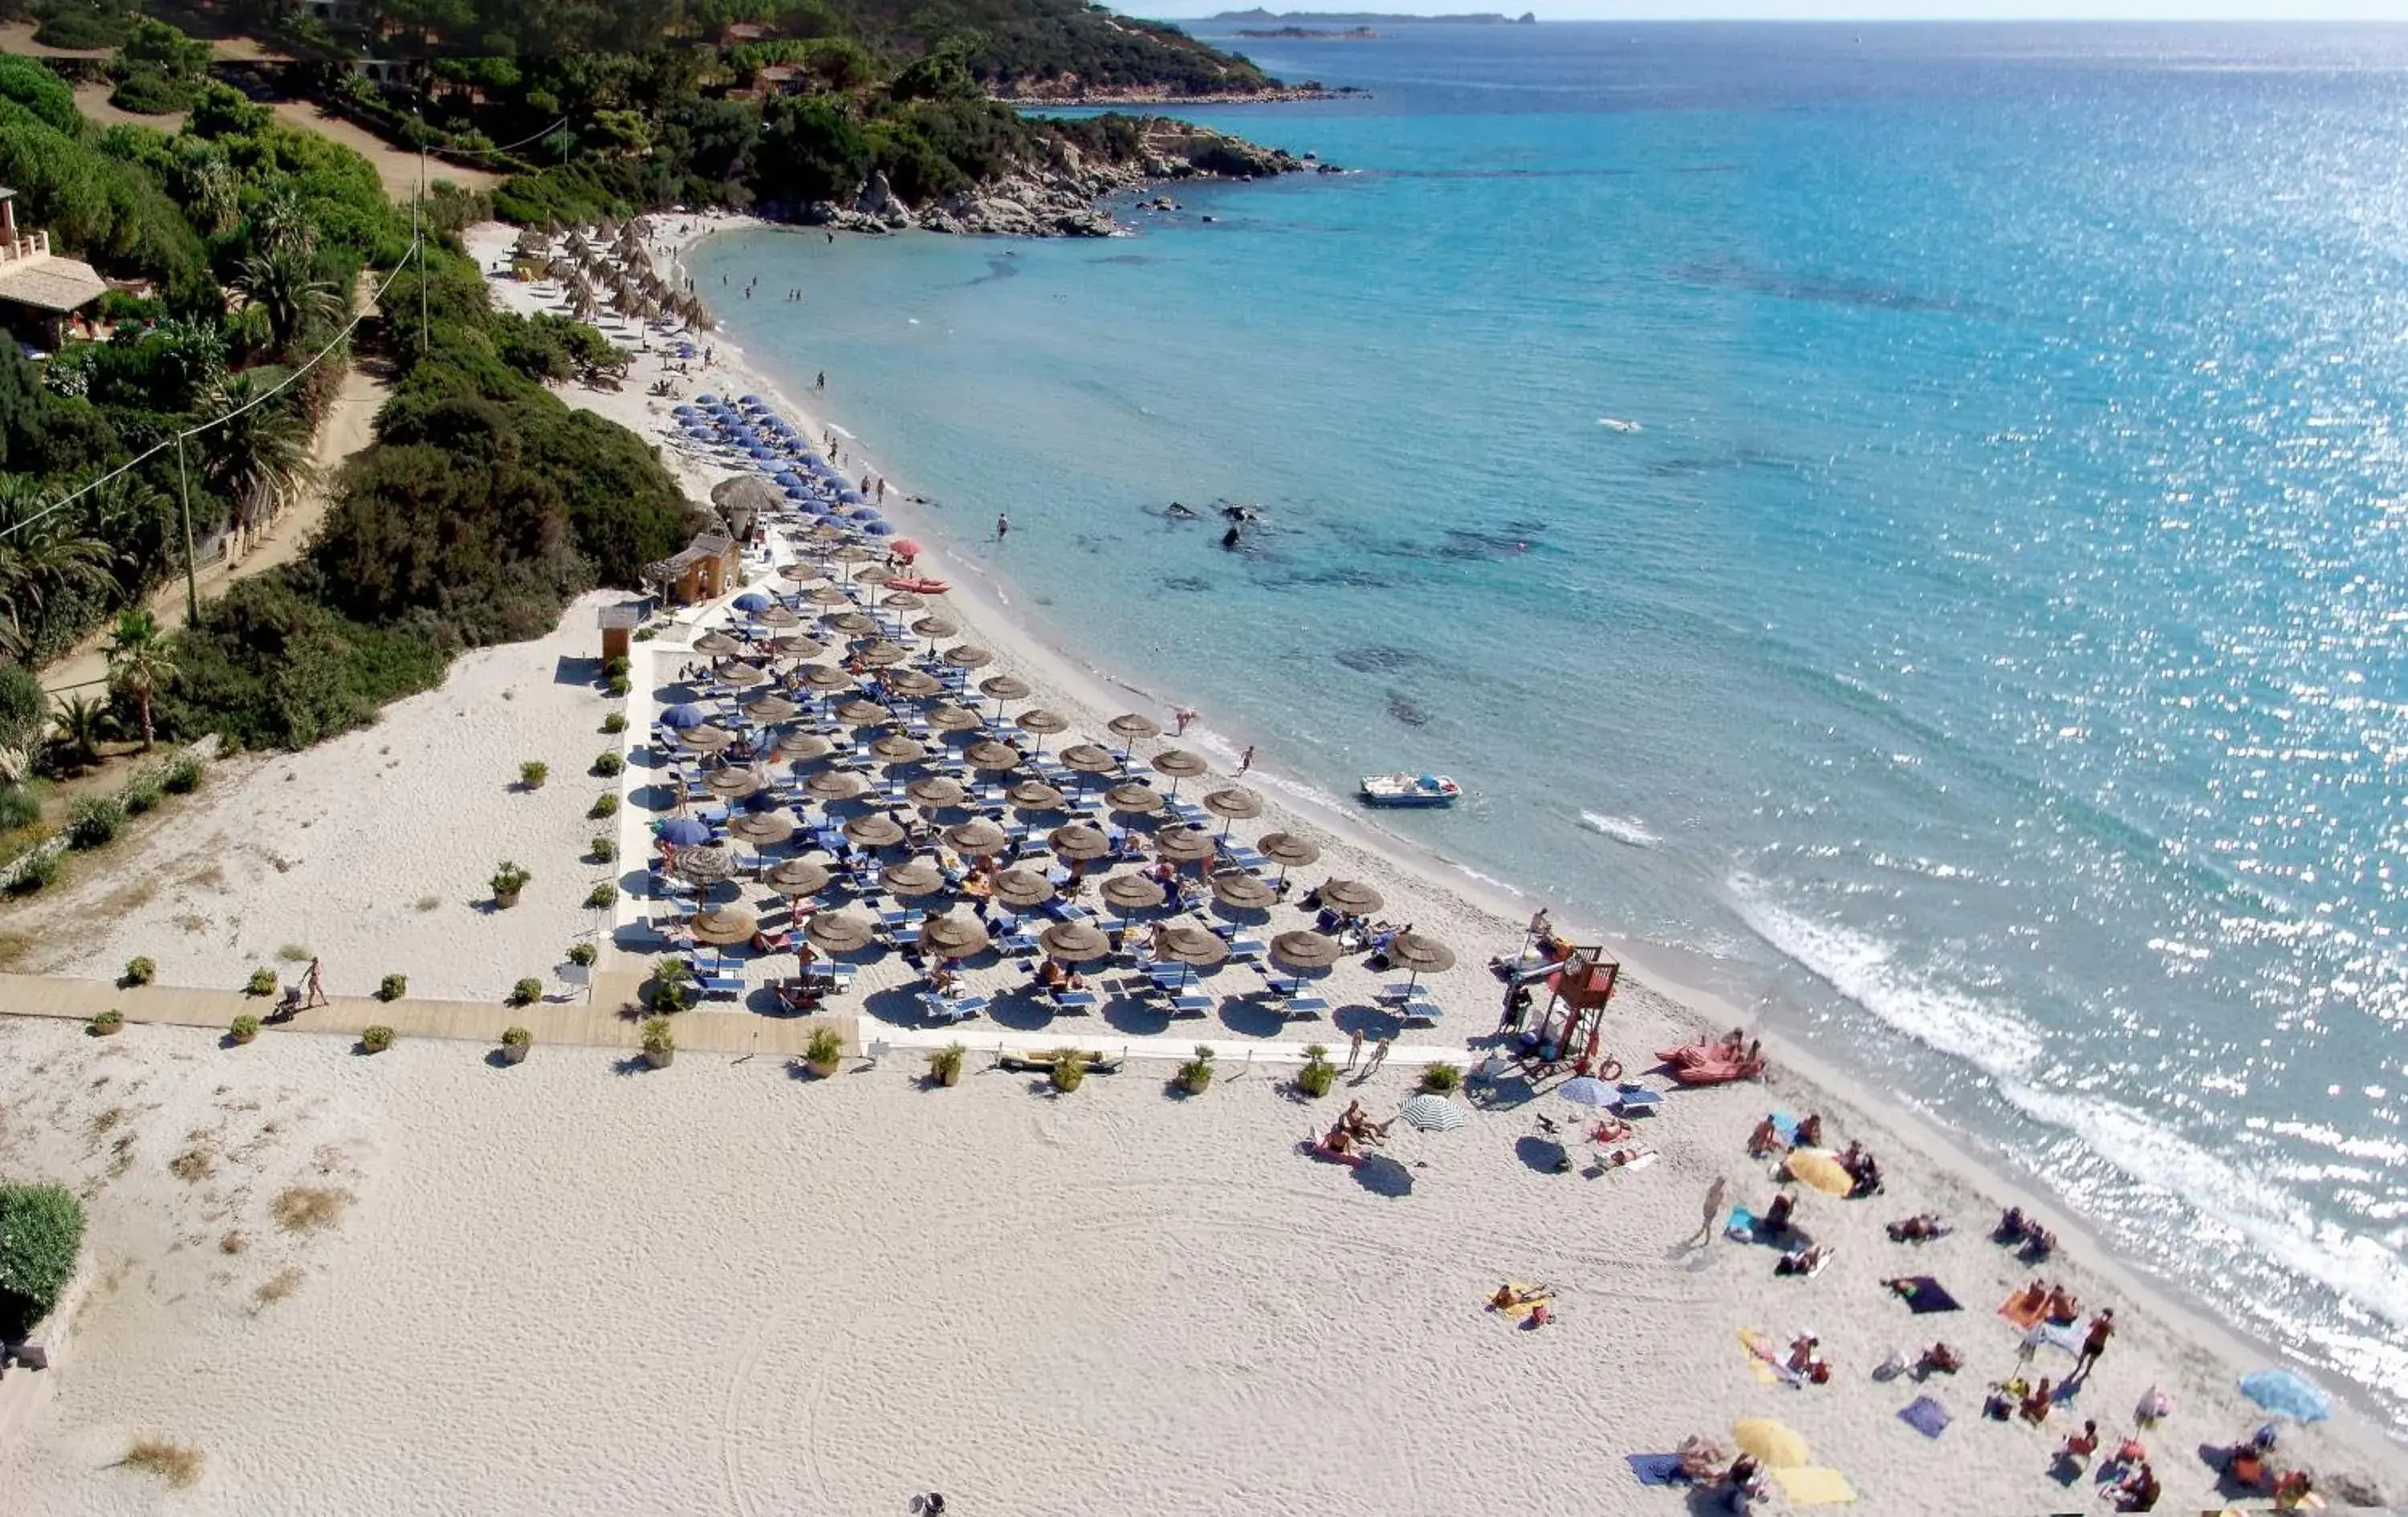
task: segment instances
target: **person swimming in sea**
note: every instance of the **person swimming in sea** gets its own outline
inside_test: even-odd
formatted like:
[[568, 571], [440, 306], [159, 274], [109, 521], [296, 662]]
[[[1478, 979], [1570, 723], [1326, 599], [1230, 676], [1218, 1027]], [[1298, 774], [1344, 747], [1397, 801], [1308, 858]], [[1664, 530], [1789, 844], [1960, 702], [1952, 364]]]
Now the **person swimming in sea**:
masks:
[[1172, 519], [1181, 520], [1197, 520], [1197, 512], [1177, 501], [1171, 501], [1164, 513]]
[[1221, 541], [1221, 546], [1227, 550], [1234, 551], [1241, 545], [1241, 531], [1238, 525], [1232, 524], [1226, 532]]

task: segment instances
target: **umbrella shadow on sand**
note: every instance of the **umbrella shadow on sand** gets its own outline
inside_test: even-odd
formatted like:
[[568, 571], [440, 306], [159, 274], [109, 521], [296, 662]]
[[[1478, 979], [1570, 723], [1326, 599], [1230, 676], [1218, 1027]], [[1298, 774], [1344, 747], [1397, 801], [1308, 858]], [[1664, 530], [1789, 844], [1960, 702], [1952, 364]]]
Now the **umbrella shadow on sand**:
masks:
[[1401, 1198], [1410, 1195], [1413, 1187], [1412, 1174], [1401, 1162], [1388, 1155], [1376, 1153], [1368, 1156], [1352, 1171], [1358, 1185], [1372, 1194], [1391, 1198]]
[[1568, 1173], [1571, 1167], [1571, 1159], [1563, 1143], [1541, 1138], [1526, 1136], [1516, 1139], [1515, 1152], [1522, 1162], [1533, 1171], [1544, 1174]]

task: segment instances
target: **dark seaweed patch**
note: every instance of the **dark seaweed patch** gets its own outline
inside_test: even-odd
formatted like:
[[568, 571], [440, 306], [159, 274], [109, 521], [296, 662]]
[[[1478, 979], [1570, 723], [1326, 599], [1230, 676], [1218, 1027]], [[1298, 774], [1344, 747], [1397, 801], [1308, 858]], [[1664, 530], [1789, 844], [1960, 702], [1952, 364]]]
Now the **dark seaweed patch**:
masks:
[[1417, 650], [1395, 645], [1369, 644], [1336, 650], [1331, 656], [1342, 666], [1361, 674], [1393, 674], [1427, 664], [1427, 658]]

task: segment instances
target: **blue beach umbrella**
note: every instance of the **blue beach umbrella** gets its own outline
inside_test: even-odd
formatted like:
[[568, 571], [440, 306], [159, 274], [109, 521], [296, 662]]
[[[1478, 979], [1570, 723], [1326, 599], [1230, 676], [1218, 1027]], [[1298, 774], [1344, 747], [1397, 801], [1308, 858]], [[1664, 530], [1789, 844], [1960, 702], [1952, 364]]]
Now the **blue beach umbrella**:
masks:
[[741, 397], [741, 404], [750, 407], [764, 407], [767, 403], [761, 395], [749, 394]]
[[2330, 1398], [2323, 1390], [2288, 1370], [2260, 1371], [2240, 1379], [2239, 1387], [2243, 1395], [2264, 1410], [2305, 1423], [2328, 1420], [2330, 1415]]
[[789, 469], [781, 469], [772, 475], [773, 481], [783, 488], [793, 489], [801, 487], [802, 482], [799, 476]]
[[893, 536], [896, 530], [893, 524], [883, 520], [876, 520], [862, 523], [861, 530], [871, 537], [882, 537]]
[[681, 404], [672, 408], [672, 414], [681, 418], [690, 418], [699, 416], [700, 412], [696, 407], [689, 404]]
[[772, 603], [767, 595], [756, 592], [749, 592], [737, 597], [732, 603], [736, 608], [750, 612], [767, 610]]
[[703, 823], [695, 819], [680, 817], [665, 820], [656, 825], [655, 831], [658, 837], [676, 846], [697, 846], [710, 842], [711, 837], [710, 829]]
[[1602, 1081], [1588, 1077], [1579, 1077], [1566, 1082], [1556, 1093], [1565, 1099], [1584, 1106], [1600, 1108], [1612, 1105], [1619, 1097], [1615, 1087]]
[[660, 722], [664, 725], [679, 731], [707, 725], [712, 719], [711, 713], [695, 704], [681, 704], [668, 707], [661, 713]]
[[715, 394], [706, 394], [697, 397], [697, 403], [706, 406], [719, 406], [724, 404], [722, 397]]

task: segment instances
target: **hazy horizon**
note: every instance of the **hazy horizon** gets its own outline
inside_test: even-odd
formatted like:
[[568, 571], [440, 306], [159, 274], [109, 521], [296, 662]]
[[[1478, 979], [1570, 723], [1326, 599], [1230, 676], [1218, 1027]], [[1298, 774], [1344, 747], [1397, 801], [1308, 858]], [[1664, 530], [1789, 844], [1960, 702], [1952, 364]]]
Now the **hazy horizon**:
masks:
[[1118, 7], [1132, 15], [1182, 21], [1260, 7], [1278, 13], [1363, 13], [1426, 16], [1490, 12], [1516, 15], [1528, 11], [1548, 21], [1772, 21], [1851, 24], [1914, 22], [2258, 22], [2277, 24], [2344, 21], [2408, 23], [2408, 0], [2308, 0], [2277, 7], [2263, 0], [2129, 0], [2114, 6], [2025, 0], [1854, 0], [1842, 10], [1810, 0], [1638, 0], [1623, 5], [1608, 0], [1406, 0], [1402, 3], [1269, 3], [1266, 0], [1157, 0]]

